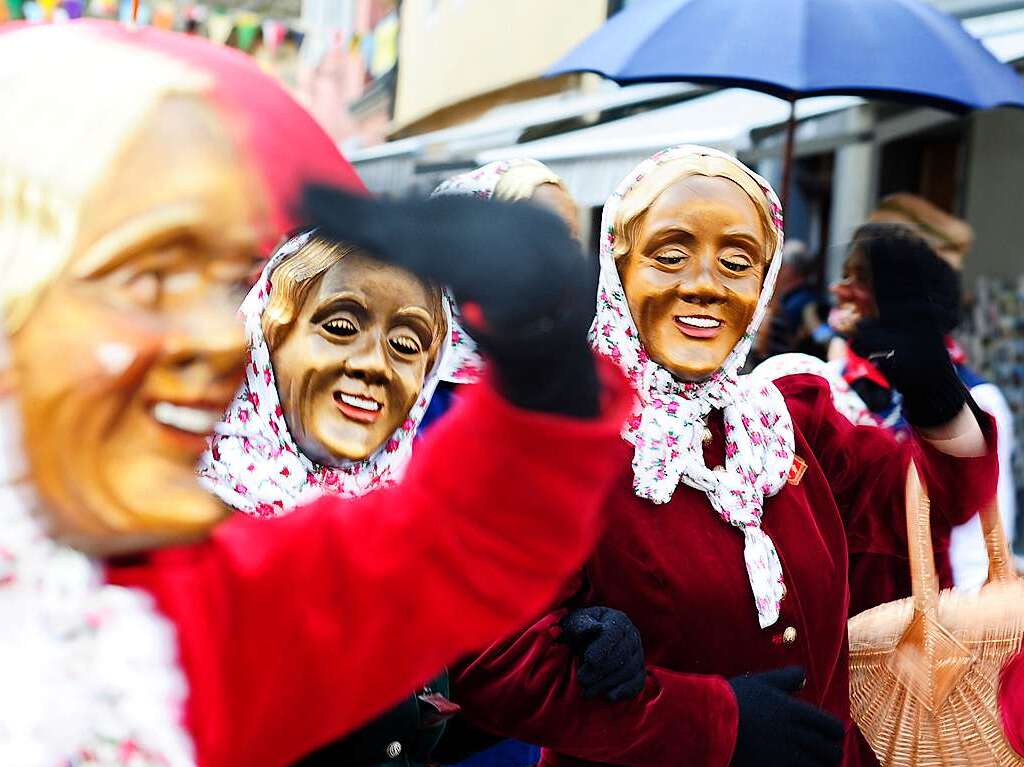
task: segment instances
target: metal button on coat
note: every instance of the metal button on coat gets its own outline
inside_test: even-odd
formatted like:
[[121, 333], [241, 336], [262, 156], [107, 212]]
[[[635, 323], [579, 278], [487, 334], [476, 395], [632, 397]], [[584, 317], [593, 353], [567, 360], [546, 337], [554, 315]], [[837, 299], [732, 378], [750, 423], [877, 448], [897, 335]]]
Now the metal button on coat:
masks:
[[784, 644], [789, 645], [794, 644], [797, 638], [797, 631], [795, 627], [789, 625], [783, 632], [782, 637]]
[[401, 743], [397, 741], [392, 741], [386, 748], [386, 754], [389, 759], [397, 759], [402, 753], [403, 749]]

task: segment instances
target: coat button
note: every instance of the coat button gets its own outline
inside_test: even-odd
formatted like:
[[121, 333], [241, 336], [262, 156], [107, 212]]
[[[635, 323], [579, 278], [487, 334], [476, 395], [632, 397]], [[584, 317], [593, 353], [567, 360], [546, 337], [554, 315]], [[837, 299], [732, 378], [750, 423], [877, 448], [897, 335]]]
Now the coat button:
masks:
[[797, 631], [795, 627], [789, 625], [783, 632], [782, 638], [785, 645], [791, 645], [795, 643], [797, 639]]
[[403, 749], [401, 743], [397, 741], [392, 741], [386, 748], [386, 754], [388, 759], [397, 759], [402, 753]]

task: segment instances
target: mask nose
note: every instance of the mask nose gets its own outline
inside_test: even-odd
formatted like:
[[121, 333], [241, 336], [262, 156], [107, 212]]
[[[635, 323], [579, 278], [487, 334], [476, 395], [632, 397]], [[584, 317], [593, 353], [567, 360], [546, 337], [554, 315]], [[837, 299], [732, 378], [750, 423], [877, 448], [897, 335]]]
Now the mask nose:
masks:
[[372, 334], [367, 334], [364, 340], [356, 347], [345, 361], [343, 371], [351, 377], [370, 383], [388, 382], [391, 378], [391, 370], [387, 357], [385, 346], [387, 342], [385, 338]]
[[704, 257], [696, 264], [697, 268], [681, 279], [677, 291], [680, 298], [685, 302], [700, 305], [710, 305], [724, 302], [727, 295], [722, 284], [715, 271], [714, 258]]
[[244, 331], [240, 320], [231, 312], [222, 317], [208, 316], [190, 318], [173, 330], [165, 340], [161, 369], [166, 376], [173, 377], [179, 386], [188, 390], [189, 395], [199, 399], [224, 398], [229, 400], [242, 376], [246, 350]]

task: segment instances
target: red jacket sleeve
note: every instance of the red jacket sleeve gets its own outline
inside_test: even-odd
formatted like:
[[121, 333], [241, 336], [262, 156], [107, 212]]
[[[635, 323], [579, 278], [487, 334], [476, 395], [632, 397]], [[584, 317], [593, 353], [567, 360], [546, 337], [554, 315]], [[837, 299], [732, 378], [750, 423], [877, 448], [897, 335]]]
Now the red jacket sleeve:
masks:
[[736, 700], [726, 679], [720, 676], [685, 674], [650, 665], [644, 690], [635, 698], [612, 703], [600, 698], [586, 699], [576, 679], [576, 664], [567, 644], [558, 641], [561, 634], [559, 623], [567, 611], [559, 608], [516, 637], [497, 643], [460, 670], [453, 678], [453, 696], [473, 724], [493, 733], [523, 740], [581, 760], [634, 767], [690, 765], [694, 767], [726, 767], [734, 749], [738, 718]]
[[1002, 720], [1005, 735], [1012, 748], [1024, 759], [1024, 652], [1019, 652], [1006, 663], [1001, 675], [998, 699]]
[[607, 369], [609, 397], [601, 417], [586, 421], [515, 410], [482, 383], [420, 445], [403, 484], [351, 502], [329, 497], [279, 520], [265, 521], [236, 517], [219, 526], [208, 541], [194, 546], [161, 551], [141, 563], [108, 568], [110, 582], [149, 589], [162, 612], [176, 624], [182, 662], [190, 684], [187, 719], [196, 747], [199, 767], [281, 767], [369, 719], [459, 655], [482, 646], [528, 619], [552, 600], [560, 584], [584, 559], [598, 532], [598, 511], [621, 457], [619, 431], [632, 397], [621, 378]]
[[796, 428], [802, 431], [834, 494], [844, 521], [851, 550], [901, 556], [907, 556], [907, 535], [904, 498], [906, 472], [912, 457], [923, 477], [931, 500], [932, 514], [941, 514], [951, 526], [971, 519], [994, 495], [998, 476], [995, 424], [988, 415], [981, 424], [988, 449], [984, 456], [969, 458], [958, 458], [943, 453], [914, 433], [900, 442], [886, 429], [870, 426], [856, 426], [835, 410], [827, 382], [814, 375], [791, 375], [775, 381], [786, 398]]

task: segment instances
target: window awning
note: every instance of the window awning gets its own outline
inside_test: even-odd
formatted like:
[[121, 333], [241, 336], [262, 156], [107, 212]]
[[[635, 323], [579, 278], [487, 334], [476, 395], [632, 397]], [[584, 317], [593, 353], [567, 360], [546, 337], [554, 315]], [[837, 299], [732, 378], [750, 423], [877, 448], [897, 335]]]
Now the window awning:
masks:
[[[744, 89], [726, 89], [683, 102], [603, 124], [551, 137], [481, 152], [475, 157], [478, 164], [511, 157], [530, 157], [544, 162], [563, 179], [573, 196], [584, 206], [601, 206], [625, 173], [649, 155], [665, 147], [683, 143], [703, 144], [736, 154], [750, 147], [750, 130], [785, 121], [789, 115], [789, 102]], [[801, 119], [846, 108], [864, 102], [853, 97], [823, 97], [797, 102], [797, 118]]]
[[963, 20], [963, 25], [969, 33], [977, 38], [1001, 61], [1012, 64], [1024, 60], [1024, 10], [1013, 10]]
[[600, 80], [594, 89], [560, 94], [496, 107], [472, 122], [366, 148], [341, 147], [346, 156], [356, 167], [367, 186], [374, 192], [400, 192], [412, 186], [418, 162], [441, 163], [463, 159], [468, 166], [478, 151], [515, 143], [527, 128], [564, 121], [594, 113], [669, 99], [681, 99], [699, 90], [696, 86], [680, 83], [658, 83], [625, 88]]

